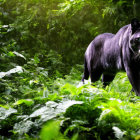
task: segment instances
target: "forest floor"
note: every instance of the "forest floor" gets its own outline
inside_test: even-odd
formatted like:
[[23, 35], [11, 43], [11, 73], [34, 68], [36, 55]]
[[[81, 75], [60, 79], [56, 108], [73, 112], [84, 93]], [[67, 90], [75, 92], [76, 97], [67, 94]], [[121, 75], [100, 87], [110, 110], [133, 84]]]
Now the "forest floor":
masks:
[[[65, 76], [65, 78], [58, 78], [54, 80], [50, 79], [45, 81], [43, 77], [46, 73], [45, 70], [40, 71], [40, 74], [35, 77], [31, 80], [27, 71], [20, 73], [16, 76], [14, 75], [15, 79], [7, 80], [7, 89], [2, 95], [1, 99], [0, 110], [0, 138], [4, 140], [7, 139], [23, 139], [60, 140], [60, 139], [85, 140], [98, 139], [96, 140], [107, 139], [140, 139], [140, 98], [135, 95], [135, 93], [131, 92], [131, 86], [125, 73], [118, 73], [112, 83], [104, 89], [100, 80], [96, 82], [94, 86], [91, 85], [90, 80], [86, 81], [84, 85], [80, 81], [82, 74], [79, 69], [73, 68], [70, 74]], [[6, 81], [4, 78], [1, 82]], [[19, 81], [16, 83], [18, 77]], [[15, 89], [15, 85], [17, 86]]]

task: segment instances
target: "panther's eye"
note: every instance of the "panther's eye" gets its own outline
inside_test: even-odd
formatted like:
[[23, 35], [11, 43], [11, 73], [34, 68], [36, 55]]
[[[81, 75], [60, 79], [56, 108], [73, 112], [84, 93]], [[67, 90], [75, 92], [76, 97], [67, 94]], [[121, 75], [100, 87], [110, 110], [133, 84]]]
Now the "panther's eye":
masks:
[[135, 38], [135, 42], [140, 42], [140, 38]]

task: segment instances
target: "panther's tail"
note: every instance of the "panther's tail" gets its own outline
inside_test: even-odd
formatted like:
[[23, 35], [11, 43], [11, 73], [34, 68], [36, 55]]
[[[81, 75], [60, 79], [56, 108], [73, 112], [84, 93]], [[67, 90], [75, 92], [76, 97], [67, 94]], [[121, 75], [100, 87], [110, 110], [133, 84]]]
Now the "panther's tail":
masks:
[[84, 79], [88, 80], [89, 76], [89, 70], [88, 72], [87, 62], [85, 58], [84, 60], [84, 74], [82, 78], [82, 82], [84, 83]]

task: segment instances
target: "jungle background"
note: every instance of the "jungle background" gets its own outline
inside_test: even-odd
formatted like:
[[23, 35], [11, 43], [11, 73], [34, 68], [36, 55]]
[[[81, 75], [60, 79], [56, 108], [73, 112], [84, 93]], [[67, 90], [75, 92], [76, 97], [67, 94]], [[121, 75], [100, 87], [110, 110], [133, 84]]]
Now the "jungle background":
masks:
[[116, 33], [121, 27], [130, 23], [132, 19], [136, 17], [140, 20], [140, 2], [135, 0], [0, 0], [0, 95], [0, 139], [5, 140], [25, 139], [30, 140], [58, 140], [62, 139], [83, 140], [89, 140], [93, 139], [97, 140], [108, 139], [133, 139], [140, 140], [140, 98], [135, 95], [131, 90], [131, 86], [127, 78], [126, 73], [118, 73], [112, 83], [104, 89], [100, 80], [93, 87], [88, 80], [85, 85], [80, 84], [83, 72], [84, 54], [89, 43], [99, 34], [106, 32]]

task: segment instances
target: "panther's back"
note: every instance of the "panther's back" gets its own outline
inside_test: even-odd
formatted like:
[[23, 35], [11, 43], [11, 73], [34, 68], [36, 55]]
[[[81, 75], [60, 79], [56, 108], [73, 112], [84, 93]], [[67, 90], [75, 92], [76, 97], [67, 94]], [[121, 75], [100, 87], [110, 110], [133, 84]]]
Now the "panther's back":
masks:
[[[101, 34], [96, 37], [95, 38], [89, 45], [85, 53], [85, 56], [87, 60], [91, 60], [94, 56], [96, 58], [97, 55], [98, 57], [102, 54], [99, 53], [103, 52], [101, 50], [104, 45], [105, 40], [110, 39], [114, 37], [114, 34], [110, 33], [105, 33]], [[94, 53], [95, 52], [97, 53]]]

